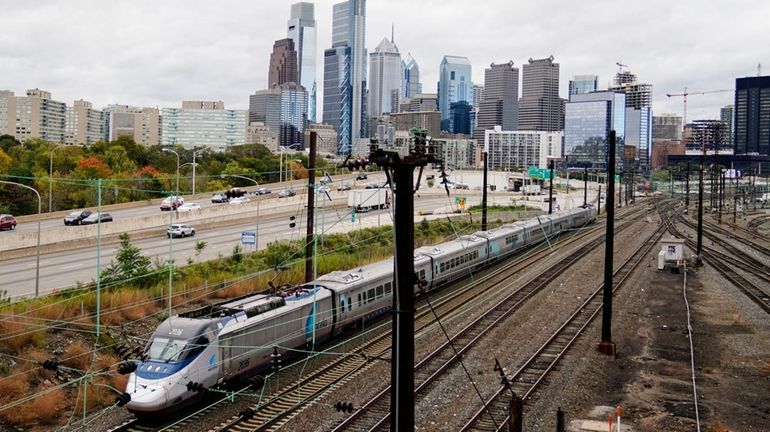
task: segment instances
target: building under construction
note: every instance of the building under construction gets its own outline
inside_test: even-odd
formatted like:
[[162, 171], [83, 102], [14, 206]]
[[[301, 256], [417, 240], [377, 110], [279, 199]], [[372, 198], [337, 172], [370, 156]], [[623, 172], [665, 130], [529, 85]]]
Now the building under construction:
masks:
[[703, 152], [705, 148], [706, 154], [711, 154], [722, 151], [733, 151], [726, 146], [727, 142], [727, 132], [728, 128], [726, 122], [719, 120], [697, 120], [688, 125], [688, 132], [686, 142], [686, 147], [687, 151]]

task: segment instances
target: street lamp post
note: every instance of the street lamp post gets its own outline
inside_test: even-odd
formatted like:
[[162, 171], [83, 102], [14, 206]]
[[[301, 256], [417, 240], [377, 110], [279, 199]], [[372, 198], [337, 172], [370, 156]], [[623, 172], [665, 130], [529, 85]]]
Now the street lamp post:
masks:
[[53, 159], [53, 155], [54, 151], [65, 146], [61, 145], [58, 145], [51, 149], [50, 155], [49, 166], [49, 177], [48, 181], [49, 185], [49, 192], [48, 213], [52, 212], [52, 181]]
[[37, 242], [36, 265], [35, 288], [35, 297], [39, 297], [39, 280], [40, 258], [40, 248], [41, 226], [40, 216], [41, 214], [41, 196], [37, 190], [29, 186], [19, 183], [1, 180], [0, 179], [0, 183], [14, 185], [22, 187], [28, 189], [32, 191], [36, 194], [38, 201], [38, 210], [37, 233]]
[[168, 148], [163, 148], [162, 151], [175, 154], [177, 159], [176, 181], [176, 189], [175, 196], [179, 196], [179, 176], [180, 162], [180, 158], [179, 154], [175, 150]]
[[196, 168], [197, 164], [196, 161], [196, 157], [201, 154], [202, 154], [205, 149], [197, 150], [194, 147], [193, 152], [192, 165], [193, 169], [192, 176], [192, 195], [195, 195], [196, 181], [195, 183], [196, 177]]

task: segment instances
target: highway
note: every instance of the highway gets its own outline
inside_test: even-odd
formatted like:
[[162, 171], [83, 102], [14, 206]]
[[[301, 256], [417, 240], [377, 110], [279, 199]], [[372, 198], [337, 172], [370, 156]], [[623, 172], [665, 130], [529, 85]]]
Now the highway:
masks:
[[[220, 254], [224, 257], [230, 256], [234, 246], [241, 244], [241, 233], [245, 231], [255, 231], [257, 224], [253, 219], [226, 226], [203, 229], [198, 229], [194, 237], [168, 239], [163, 233], [157, 237], [132, 241], [132, 243], [142, 249], [142, 253], [153, 261], [165, 262], [171, 253], [175, 262], [184, 266], [191, 257], [195, 262], [216, 259]], [[40, 295], [73, 286], [78, 282], [88, 283], [96, 279], [96, 264], [97, 252], [95, 246], [41, 254], [40, 267]], [[350, 214], [346, 208], [325, 208], [323, 204], [318, 204], [316, 222], [317, 229], [324, 225], [324, 232], [344, 232], [355, 228], [391, 224], [391, 209], [357, 214], [355, 224], [351, 222]], [[4, 290], [12, 298], [34, 295], [35, 283], [35, 256], [4, 260], [0, 269], [0, 290]], [[259, 223], [259, 247], [264, 248], [270, 241], [303, 239], [306, 233], [304, 209], [299, 208], [297, 214], [296, 227], [290, 230], [288, 217], [284, 214], [279, 216], [266, 214], [261, 215]], [[444, 195], [434, 195], [416, 202], [416, 210], [434, 210], [441, 207], [451, 208], [449, 199]], [[119, 244], [112, 243], [101, 248], [101, 268], [106, 267], [117, 253]], [[196, 241], [205, 241], [207, 245], [199, 257], [194, 254]], [[254, 246], [243, 246], [244, 252], [253, 251]]]
[[[241, 232], [254, 231], [257, 227], [255, 214], [259, 214], [259, 247], [263, 248], [269, 243], [277, 240], [304, 239], [305, 227], [304, 199], [295, 198], [287, 214], [286, 200], [276, 198], [278, 189], [270, 186], [273, 194], [259, 197], [262, 208], [260, 213], [244, 213], [243, 218], [220, 224], [208, 222], [207, 226], [197, 226], [195, 221], [188, 222], [197, 230], [195, 237], [168, 239], [162, 231], [152, 238], [132, 239], [132, 243], [142, 249], [142, 253], [153, 261], [165, 262], [171, 254], [177, 264], [186, 265], [189, 259], [198, 262], [232, 255], [233, 246], [241, 244]], [[40, 267], [40, 295], [75, 286], [78, 282], [87, 283], [96, 279], [96, 246], [88, 245], [65, 250], [41, 254]], [[327, 200], [317, 202], [316, 233], [323, 225], [325, 233], [342, 232], [363, 227], [391, 224], [391, 210], [381, 210], [357, 215], [355, 225], [350, 220], [350, 213], [344, 205], [346, 193], [337, 193], [336, 208], [326, 208]], [[4, 259], [0, 268], [0, 291], [13, 298], [35, 295], [35, 255], [22, 258]], [[424, 186], [415, 195], [415, 212], [450, 212], [455, 209], [454, 200], [456, 196], [467, 196], [467, 206], [478, 204], [481, 199], [481, 192], [472, 190], [451, 190], [451, 196], [447, 197], [442, 187], [428, 189]], [[151, 205], [144, 205], [111, 212], [115, 218], [114, 224], [119, 224], [121, 220], [168, 213], [159, 211], [159, 199]], [[102, 244], [100, 262], [102, 268], [108, 266], [117, 253], [119, 244], [112, 242], [108, 244]], [[57, 236], [57, 230], [65, 229], [60, 217], [43, 221], [48, 236]], [[513, 198], [510, 193], [490, 193], [490, 204], [510, 204]], [[565, 209], [573, 206], [582, 199], [563, 194], [558, 200]], [[370, 175], [368, 180], [357, 182], [359, 187], [369, 183], [382, 183], [385, 179], [383, 174]], [[205, 199], [185, 200], [200, 203], [203, 208], [229, 205], [210, 203], [209, 194]], [[196, 241], [205, 241], [207, 245], [199, 256], [194, 255]], [[288, 213], [296, 215], [297, 226], [293, 229], [289, 228]], [[297, 180], [293, 188], [299, 192], [302, 186]], [[25, 229], [38, 225], [34, 222], [27, 222]], [[244, 252], [253, 251], [254, 246], [244, 246]]]

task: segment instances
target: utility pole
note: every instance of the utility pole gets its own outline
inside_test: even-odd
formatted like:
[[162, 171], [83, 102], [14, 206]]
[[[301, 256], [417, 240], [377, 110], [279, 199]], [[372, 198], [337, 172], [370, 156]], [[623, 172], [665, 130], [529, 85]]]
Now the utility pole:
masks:
[[549, 208], [548, 215], [552, 214], [553, 210], [553, 177], [554, 163], [553, 159], [548, 161], [549, 176], [550, 180], [549, 189]]
[[388, 178], [395, 187], [395, 266], [394, 273], [395, 285], [392, 308], [393, 320], [393, 340], [391, 360], [391, 417], [390, 428], [391, 432], [414, 431], [414, 287], [417, 282], [414, 271], [414, 169], [420, 167], [420, 177], [423, 169], [428, 163], [439, 163], [432, 151], [427, 146], [427, 129], [412, 128], [413, 145], [408, 155], [402, 157], [398, 152], [382, 150], [373, 142], [369, 160], [385, 169]]
[[317, 132], [310, 132], [310, 139], [309, 160], [308, 177], [308, 182], [307, 195], [308, 199], [306, 243], [305, 283], [310, 283], [313, 279], [313, 263], [314, 257], [313, 253], [314, 239], [314, 208], [315, 186], [316, 150]]
[[608, 182], [607, 201], [607, 219], [605, 249], [603, 296], [602, 319], [602, 334], [601, 341], [599, 345], [599, 351], [604, 354], [614, 356], [616, 351], [616, 347], [612, 340], [611, 330], [612, 310], [613, 280], [614, 227], [614, 181], [616, 150], [616, 131], [611, 129], [609, 137], [609, 145], [608, 177], [612, 180]]
[[706, 151], [704, 142], [702, 153], [700, 158], [699, 179], [698, 202], [697, 235], [696, 258], [698, 266], [702, 263], [701, 255], [702, 257], [702, 224], [703, 214], [704, 174], [705, 155]]
[[483, 166], [482, 205], [482, 211], [481, 230], [486, 232], [487, 228], [487, 207], [488, 169], [488, 149], [486, 145], [483, 154]]
[[690, 163], [688, 158], [686, 165], [687, 174], [686, 172], [685, 191], [685, 202], [686, 208], [685, 213], [689, 213], [689, 196], [690, 192], [689, 185]]
[[588, 167], [585, 167], [584, 170], [584, 207], [588, 206], [587, 205], [587, 200], [588, 180]]

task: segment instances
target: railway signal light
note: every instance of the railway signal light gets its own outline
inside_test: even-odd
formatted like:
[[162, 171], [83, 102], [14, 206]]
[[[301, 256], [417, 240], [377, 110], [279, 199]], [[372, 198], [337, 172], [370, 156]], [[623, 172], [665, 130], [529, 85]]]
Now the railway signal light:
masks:
[[356, 212], [354, 211], [352, 212], [351, 213], [351, 222], [354, 223], [355, 223], [356, 219]]
[[294, 216], [290, 216], [289, 218], [290, 222], [289, 224], [289, 228], [294, 228], [296, 227], [296, 223], [294, 222], [296, 219], [296, 217]]
[[343, 412], [352, 413], [353, 409], [353, 404], [349, 402], [337, 402], [334, 406], [338, 412]]

